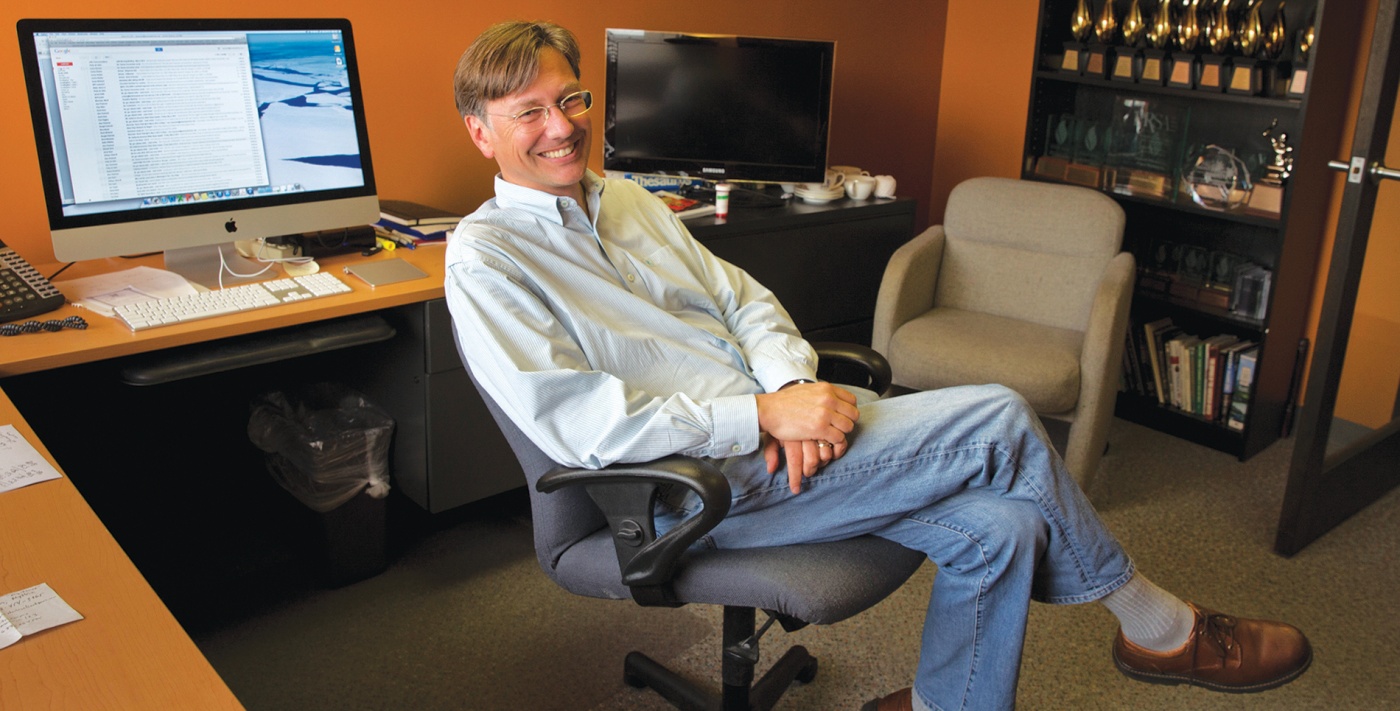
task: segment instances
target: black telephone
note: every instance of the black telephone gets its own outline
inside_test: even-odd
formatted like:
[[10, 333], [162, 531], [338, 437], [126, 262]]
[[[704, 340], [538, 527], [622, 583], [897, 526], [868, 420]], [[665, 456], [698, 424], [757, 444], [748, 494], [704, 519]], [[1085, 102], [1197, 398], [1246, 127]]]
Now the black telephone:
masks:
[[20, 255], [0, 241], [0, 323], [26, 318], [57, 309], [65, 303], [65, 298], [55, 286]]

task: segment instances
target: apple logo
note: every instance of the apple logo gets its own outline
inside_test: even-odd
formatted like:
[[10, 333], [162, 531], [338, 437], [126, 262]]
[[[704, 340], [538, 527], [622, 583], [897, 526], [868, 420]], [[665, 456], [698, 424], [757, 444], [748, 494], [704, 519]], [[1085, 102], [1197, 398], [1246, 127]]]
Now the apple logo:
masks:
[[234, 219], [230, 218], [224, 225], [224, 228], [228, 233], [232, 233], [236, 232], [238, 228]]

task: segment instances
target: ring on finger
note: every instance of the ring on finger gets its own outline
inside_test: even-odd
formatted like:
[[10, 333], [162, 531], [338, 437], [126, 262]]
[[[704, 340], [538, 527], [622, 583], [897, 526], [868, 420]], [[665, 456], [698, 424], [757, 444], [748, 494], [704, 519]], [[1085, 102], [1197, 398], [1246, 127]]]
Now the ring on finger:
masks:
[[835, 446], [832, 443], [822, 440], [816, 441], [816, 446], [820, 448], [831, 448]]

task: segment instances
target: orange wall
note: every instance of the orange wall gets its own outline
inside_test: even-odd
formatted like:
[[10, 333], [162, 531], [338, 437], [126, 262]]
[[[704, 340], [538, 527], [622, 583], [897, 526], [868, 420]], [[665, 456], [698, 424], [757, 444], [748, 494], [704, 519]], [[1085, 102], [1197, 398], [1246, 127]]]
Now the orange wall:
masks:
[[[830, 163], [858, 166], [897, 177], [900, 194], [922, 198], [930, 193], [942, 56], [941, 44], [947, 0], [858, 3], [829, 0], [713, 0], [690, 8], [647, 0], [614, 0], [604, 3], [521, 0], [507, 4], [480, 0], [371, 2], [367, 0], [305, 0], [295, 3], [249, 0], [228, 7], [234, 16], [329, 16], [350, 18], [354, 28], [379, 194], [384, 197], [412, 199], [468, 212], [490, 196], [494, 167], [472, 147], [452, 105], [451, 80], [457, 57], [484, 27], [505, 19], [547, 19], [571, 28], [579, 37], [584, 55], [582, 71], [586, 85], [602, 89], [604, 28], [610, 27], [835, 39], [837, 48]], [[32, 131], [15, 36], [10, 30], [0, 56], [0, 94], [11, 99], [0, 104], [0, 139], [7, 168], [0, 178], [0, 192], [9, 202], [3, 240], [34, 262], [52, 261]], [[117, 4], [93, 0], [76, 0], [58, 5], [48, 0], [11, 0], [6, 3], [7, 26], [24, 17], [111, 17]], [[169, 0], [142, 0], [122, 4], [117, 16], [182, 17], [211, 15], [209, 6]], [[592, 154], [595, 169], [600, 171], [601, 139], [596, 135]]]

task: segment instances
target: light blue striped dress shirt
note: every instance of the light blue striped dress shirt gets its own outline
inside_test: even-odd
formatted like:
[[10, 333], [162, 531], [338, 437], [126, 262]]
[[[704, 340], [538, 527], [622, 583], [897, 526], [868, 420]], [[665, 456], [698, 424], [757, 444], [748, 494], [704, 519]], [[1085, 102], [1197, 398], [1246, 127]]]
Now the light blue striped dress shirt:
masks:
[[793, 379], [814, 378], [816, 356], [772, 293], [742, 270], [710, 254], [657, 198], [629, 180], [603, 180], [590, 171], [584, 177], [587, 213], [574, 201], [495, 179], [496, 196], [459, 224], [446, 249], [446, 297], [461, 348], [481, 385], [523, 431], [557, 463], [594, 469], [616, 462], [645, 461], [672, 454], [721, 458], [754, 452], [760, 445], [755, 394], [772, 391]]

